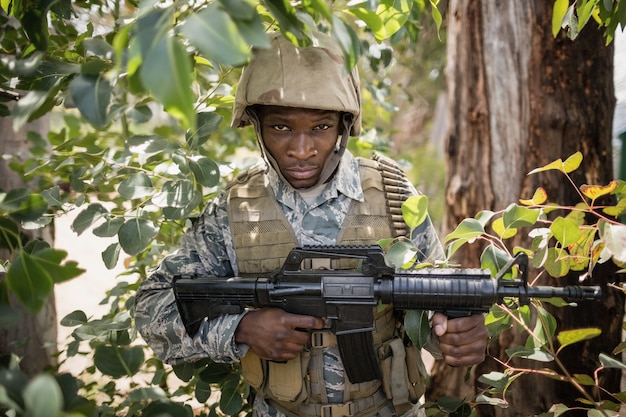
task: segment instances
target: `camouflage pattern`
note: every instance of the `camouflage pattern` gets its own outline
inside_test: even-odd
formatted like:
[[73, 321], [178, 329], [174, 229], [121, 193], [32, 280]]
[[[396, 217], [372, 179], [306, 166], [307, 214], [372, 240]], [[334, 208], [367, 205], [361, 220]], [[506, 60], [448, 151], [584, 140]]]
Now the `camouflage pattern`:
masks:
[[[225, 200], [223, 195], [216, 199], [186, 233], [178, 250], [164, 259], [156, 271], [141, 284], [136, 297], [136, 324], [141, 335], [163, 361], [170, 364], [189, 362], [208, 357], [217, 362], [237, 362], [247, 353], [247, 346], [234, 343], [235, 330], [243, 315], [224, 315], [216, 319], [203, 323], [198, 333], [192, 338], [187, 335], [176, 307], [171, 285], [172, 277], [178, 274], [195, 274], [204, 276], [231, 277], [238, 274], [234, 248], [229, 230]], [[335, 176], [325, 189], [309, 204], [289, 185], [281, 181], [273, 170], [268, 170], [269, 182], [278, 202], [292, 225], [300, 245], [333, 245], [352, 200], [363, 200], [363, 193], [358, 173], [358, 162], [349, 152], [345, 152]], [[324, 374], [329, 402], [338, 403], [343, 402], [343, 389], [344, 373], [337, 347], [329, 347], [324, 351], [325, 365]], [[443, 249], [429, 218], [412, 236], [424, 255], [424, 259], [443, 259]], [[281, 413], [258, 398], [255, 407], [255, 415], [283, 417]], [[407, 414], [415, 415], [417, 407]]]

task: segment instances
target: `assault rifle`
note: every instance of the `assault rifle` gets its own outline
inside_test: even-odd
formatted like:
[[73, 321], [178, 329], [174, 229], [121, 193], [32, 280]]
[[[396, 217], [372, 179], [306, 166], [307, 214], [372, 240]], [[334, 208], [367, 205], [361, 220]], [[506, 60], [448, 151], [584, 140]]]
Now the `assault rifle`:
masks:
[[[281, 269], [271, 276], [248, 278], [220, 278], [181, 276], [174, 279], [174, 291], [179, 312], [189, 335], [194, 336], [204, 318], [212, 319], [221, 314], [239, 314], [246, 308], [277, 307], [291, 313], [315, 316], [326, 319], [330, 330], [336, 334], [340, 352], [348, 378], [355, 384], [381, 377], [372, 341], [373, 309], [379, 302], [393, 305], [396, 310], [419, 309], [445, 312], [451, 318], [478, 312], [488, 312], [491, 306], [510, 300], [526, 306], [532, 299], [562, 298], [567, 302], [601, 299], [601, 289], [595, 286], [576, 286], [556, 287], [527, 285], [527, 257], [523, 253], [514, 258], [493, 279], [488, 269], [430, 268], [399, 272], [386, 264], [381, 246], [367, 246], [315, 246], [295, 248], [288, 255]], [[338, 262], [352, 261], [360, 264], [359, 270], [327, 269], [302, 269], [307, 260], [314, 264], [323, 260]], [[519, 269], [516, 280], [503, 278], [516, 264]]]

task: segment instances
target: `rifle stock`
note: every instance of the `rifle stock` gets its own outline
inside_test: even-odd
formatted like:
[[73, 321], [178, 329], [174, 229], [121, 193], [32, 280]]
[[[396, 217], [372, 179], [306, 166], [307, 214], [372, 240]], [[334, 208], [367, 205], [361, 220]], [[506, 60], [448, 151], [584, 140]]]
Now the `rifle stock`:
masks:
[[[454, 317], [479, 312], [486, 312], [495, 304], [501, 304], [510, 299], [516, 299], [520, 305], [527, 305], [532, 298], [561, 298], [568, 302], [599, 300], [602, 294], [597, 286], [531, 287], [527, 285], [527, 257], [523, 254], [518, 255], [493, 278], [487, 269], [429, 268], [413, 271], [399, 272], [385, 263], [383, 250], [377, 245], [366, 246], [321, 246], [294, 248], [288, 256], [282, 268], [272, 276], [248, 278], [174, 277], [174, 291], [179, 312], [189, 335], [193, 337], [204, 319], [212, 319], [222, 314], [239, 314], [246, 308], [278, 307], [288, 312], [325, 318], [331, 325], [330, 330], [337, 335], [340, 352], [350, 381], [356, 383], [381, 377], [372, 343], [373, 309], [379, 302], [393, 305], [396, 310], [414, 309], [440, 311]], [[348, 259], [360, 261], [360, 270], [324, 269], [302, 269], [301, 264], [308, 259]], [[517, 264], [519, 271], [518, 278], [510, 280], [502, 278]]]

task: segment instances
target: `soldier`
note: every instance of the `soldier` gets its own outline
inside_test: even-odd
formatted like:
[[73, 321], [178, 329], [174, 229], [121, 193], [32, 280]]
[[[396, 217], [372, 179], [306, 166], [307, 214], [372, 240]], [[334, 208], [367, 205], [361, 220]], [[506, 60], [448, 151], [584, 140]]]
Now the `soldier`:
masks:
[[[256, 50], [250, 64], [244, 69], [236, 94], [232, 123], [234, 127], [253, 126], [266, 165], [249, 170], [230, 183], [224, 194], [212, 202], [183, 237], [178, 251], [166, 257], [152, 275], [140, 285], [136, 299], [136, 324], [142, 336], [160, 358], [170, 364], [194, 361], [208, 357], [217, 362], [241, 362], [242, 374], [255, 390], [254, 415], [259, 416], [294, 416], [311, 417], [424, 415], [418, 401], [423, 393], [423, 382], [417, 371], [425, 372], [418, 351], [403, 338], [401, 320], [391, 308], [375, 312], [374, 343], [383, 375], [381, 379], [355, 383], [346, 378], [334, 335], [324, 330], [323, 318], [291, 314], [276, 308], [249, 310], [241, 314], [226, 314], [204, 321], [193, 338], [187, 335], [176, 306], [172, 288], [172, 277], [180, 274], [219, 277], [245, 276], [276, 271], [292, 247], [308, 245], [369, 244], [401, 233], [390, 219], [388, 206], [396, 193], [386, 193], [382, 178], [390, 171], [398, 172], [398, 167], [388, 158], [367, 159], [354, 157], [346, 148], [348, 137], [359, 135], [361, 127], [360, 87], [357, 69], [348, 74], [344, 69], [342, 51], [330, 36], [313, 33], [313, 47], [296, 47], [278, 33], [273, 33], [270, 48]], [[482, 314], [449, 320], [439, 312], [432, 315], [433, 334], [439, 339], [434, 352], [452, 366], [468, 366], [484, 361], [487, 335]], [[411, 237], [421, 250], [421, 260], [443, 258], [443, 251], [431, 222], [429, 218]], [[409, 194], [417, 193], [408, 180], [402, 178], [401, 187]]]

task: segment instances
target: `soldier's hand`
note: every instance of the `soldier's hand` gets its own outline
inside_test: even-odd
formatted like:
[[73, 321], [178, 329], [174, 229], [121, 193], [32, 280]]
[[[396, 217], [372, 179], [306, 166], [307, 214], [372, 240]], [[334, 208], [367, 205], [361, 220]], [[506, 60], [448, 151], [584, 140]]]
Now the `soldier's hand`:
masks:
[[322, 329], [324, 325], [323, 319], [315, 317], [288, 313], [278, 308], [265, 308], [247, 313], [242, 319], [235, 333], [235, 342], [248, 345], [260, 358], [276, 361], [284, 361], [296, 357], [310, 341], [310, 334], [305, 330], [312, 329]]
[[475, 314], [465, 317], [450, 319], [445, 315], [441, 313], [435, 313], [432, 319], [432, 323], [435, 333], [439, 338], [439, 345], [445, 361], [448, 365], [455, 366], [470, 366], [484, 361], [488, 337], [488, 332], [485, 326], [483, 314]]

